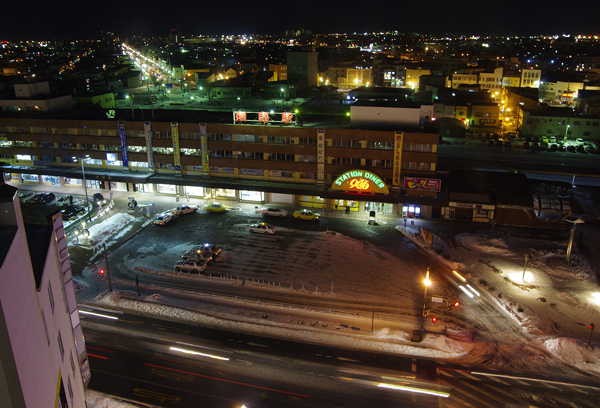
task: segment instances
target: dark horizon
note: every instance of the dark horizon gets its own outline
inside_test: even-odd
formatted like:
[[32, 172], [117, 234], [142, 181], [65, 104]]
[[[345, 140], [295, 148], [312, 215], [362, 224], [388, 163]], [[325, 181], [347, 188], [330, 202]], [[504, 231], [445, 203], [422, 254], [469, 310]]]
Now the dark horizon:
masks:
[[65, 7], [38, 1], [27, 2], [28, 10], [22, 11], [17, 2], [4, 5], [4, 20], [0, 30], [0, 41], [71, 39], [97, 39], [102, 31], [113, 31], [123, 38], [135, 36], [148, 37], [166, 37], [173, 28], [189, 35], [279, 34], [287, 30], [307, 29], [316, 34], [394, 31], [405, 33], [415, 32], [426, 35], [440, 35], [448, 33], [485, 36], [491, 35], [508, 36], [579, 34], [592, 35], [600, 33], [597, 17], [600, 13], [600, 1], [572, 13], [576, 18], [564, 18], [569, 12], [555, 0], [545, 2], [542, 9], [536, 2], [526, 0], [519, 2], [472, 3], [466, 7], [436, 0], [430, 1], [426, 7], [386, 0], [374, 3], [374, 7], [364, 7], [365, 3], [336, 1], [322, 2], [308, 1], [272, 6], [233, 1], [224, 5], [218, 4], [187, 5], [179, 7], [157, 7], [136, 1], [123, 2], [116, 7], [104, 7], [95, 3], [83, 3], [68, 1]]

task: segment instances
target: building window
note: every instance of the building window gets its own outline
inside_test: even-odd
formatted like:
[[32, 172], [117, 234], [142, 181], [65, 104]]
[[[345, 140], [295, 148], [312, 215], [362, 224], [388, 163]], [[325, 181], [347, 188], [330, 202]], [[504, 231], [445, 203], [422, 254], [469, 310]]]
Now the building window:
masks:
[[267, 139], [267, 143], [272, 144], [284, 144], [289, 143], [289, 138], [284, 137], [280, 136], [268, 136]]
[[62, 341], [62, 337], [59, 329], [58, 336], [58, 345], [61, 356], [61, 360], [64, 360], [64, 346]]
[[316, 163], [317, 161], [317, 156], [311, 155], [299, 155], [299, 162], [305, 162]]
[[302, 137], [300, 138], [299, 139], [299, 144], [302, 145], [316, 145], [317, 143], [317, 139], [315, 138], [310, 138]]
[[210, 157], [227, 158], [233, 158], [233, 153], [232, 151], [212, 150], [210, 152]]
[[574, 121], [574, 125], [579, 126], [580, 125], [580, 121]]
[[267, 154], [267, 159], [270, 160], [289, 161], [295, 161], [295, 155], [289, 154], [269, 153], [264, 153]]
[[585, 131], [584, 133], [583, 131], [583, 136], [585, 136], [589, 137], [590, 136], [590, 132], [589, 131]]
[[68, 377], [67, 386], [68, 391], [71, 402], [73, 402], [73, 391], [71, 383], [70, 377]]
[[232, 134], [209, 134], [208, 136], [208, 140], [221, 141], [232, 141], [233, 139]]
[[359, 140], [355, 140], [335, 139], [331, 139], [331, 146], [334, 147], [346, 147], [359, 148], [361, 147], [360, 142]]
[[48, 282], [48, 293], [51, 309], [53, 313], [54, 309], [55, 303], [51, 286], [51, 284], [52, 283]]
[[72, 351], [70, 354], [70, 363], [72, 370], [74, 376], [75, 373], [75, 366]]

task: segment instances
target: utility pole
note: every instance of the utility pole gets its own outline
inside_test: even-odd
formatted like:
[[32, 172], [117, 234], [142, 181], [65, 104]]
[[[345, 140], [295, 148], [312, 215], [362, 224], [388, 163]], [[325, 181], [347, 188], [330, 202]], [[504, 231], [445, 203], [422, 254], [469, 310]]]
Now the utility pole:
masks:
[[112, 292], [112, 288], [110, 275], [108, 262], [107, 258], [107, 254], [106, 247], [105, 243], [103, 243], [103, 249], [104, 253], [105, 263], [107, 274], [109, 286], [109, 292]]

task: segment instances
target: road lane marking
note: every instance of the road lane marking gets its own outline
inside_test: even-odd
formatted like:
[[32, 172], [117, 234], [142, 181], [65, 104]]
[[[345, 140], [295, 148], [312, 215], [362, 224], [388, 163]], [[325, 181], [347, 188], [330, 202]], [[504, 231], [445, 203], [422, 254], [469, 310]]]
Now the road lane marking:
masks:
[[[442, 380], [442, 384], [445, 385], [452, 387], [453, 390], [460, 393], [465, 395], [473, 400], [478, 402], [484, 406], [489, 406], [489, 404], [468, 392], [463, 389], [453, 387], [448, 383]], [[471, 406], [473, 405], [469, 404], [467, 405]], [[453, 395], [452, 393], [451, 396]]]

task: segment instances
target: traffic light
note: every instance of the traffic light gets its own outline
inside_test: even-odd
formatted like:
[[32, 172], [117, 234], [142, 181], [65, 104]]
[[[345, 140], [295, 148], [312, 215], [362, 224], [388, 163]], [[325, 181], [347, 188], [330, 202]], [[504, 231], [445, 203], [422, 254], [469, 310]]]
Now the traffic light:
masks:
[[423, 312], [423, 316], [426, 317], [428, 316], [429, 311], [428, 310], [424, 310]]
[[454, 301], [452, 305], [455, 307], [458, 307], [460, 304], [458, 301], [455, 301], [455, 303]]
[[437, 321], [437, 319], [434, 315], [434, 317], [432, 317], [432, 323], [434, 323], [434, 325]]
[[100, 269], [99, 272], [100, 276], [104, 276], [105, 272], [105, 271], [104, 269]]

